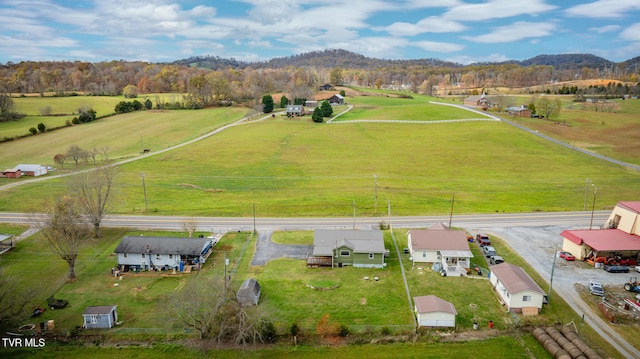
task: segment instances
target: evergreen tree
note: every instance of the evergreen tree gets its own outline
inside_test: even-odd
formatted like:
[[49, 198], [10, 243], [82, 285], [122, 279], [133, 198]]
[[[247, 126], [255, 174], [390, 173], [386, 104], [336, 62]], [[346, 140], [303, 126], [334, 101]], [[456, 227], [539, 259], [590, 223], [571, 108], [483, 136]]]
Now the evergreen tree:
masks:
[[320, 123], [321, 123], [324, 121], [323, 117], [323, 111], [319, 108], [321, 107], [316, 107], [313, 112], [312, 117], [313, 122]]
[[329, 117], [332, 115], [333, 111], [333, 109], [327, 100], [323, 101], [320, 107], [324, 117]]
[[280, 103], [280, 108], [286, 108], [286, 107], [288, 104], [288, 99], [287, 97], [283, 95], [281, 98]]
[[263, 108], [263, 112], [266, 113], [270, 113], [273, 111], [274, 107], [274, 103], [273, 99], [271, 95], [264, 95], [262, 99]]

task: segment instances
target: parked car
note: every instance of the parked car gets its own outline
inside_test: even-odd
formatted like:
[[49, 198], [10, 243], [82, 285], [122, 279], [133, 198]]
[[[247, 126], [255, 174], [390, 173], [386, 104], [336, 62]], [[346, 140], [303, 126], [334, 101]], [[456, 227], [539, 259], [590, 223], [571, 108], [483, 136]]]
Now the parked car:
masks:
[[559, 257], [566, 260], [567, 261], [575, 261], [576, 258], [570, 253], [565, 251], [561, 251], [560, 253], [559, 251]]
[[490, 264], [495, 265], [495, 264], [499, 264], [504, 262], [504, 260], [501, 256], [495, 255], [494, 255], [490, 257]]
[[489, 258], [492, 256], [498, 255], [497, 254], [495, 250], [494, 247], [487, 245], [482, 247], [482, 250], [486, 257]]
[[599, 282], [591, 281], [589, 283], [589, 289], [591, 294], [599, 296], [604, 296], [604, 289], [600, 283]]
[[627, 273], [629, 272], [629, 268], [628, 266], [614, 265], [604, 265], [603, 268], [606, 271], [612, 273]]
[[635, 270], [636, 272], [640, 272], [640, 266], [635, 266]]
[[481, 247], [483, 247], [491, 244], [491, 241], [488, 235], [484, 234], [477, 234], [476, 236], [476, 240]]

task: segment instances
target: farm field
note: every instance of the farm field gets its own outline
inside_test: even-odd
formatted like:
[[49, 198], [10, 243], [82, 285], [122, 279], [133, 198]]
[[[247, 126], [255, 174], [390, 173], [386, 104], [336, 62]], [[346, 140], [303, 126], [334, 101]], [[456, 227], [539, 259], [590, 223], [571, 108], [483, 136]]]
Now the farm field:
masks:
[[[640, 196], [640, 174], [550, 143], [501, 122], [427, 123], [423, 124], [391, 123], [360, 123], [322, 124], [278, 118], [231, 128], [192, 145], [123, 165], [118, 182], [118, 199], [113, 213], [145, 213], [145, 203], [140, 173], [144, 173], [149, 213], [195, 216], [251, 216], [255, 206], [257, 216], [352, 216], [354, 204], [358, 216], [384, 215], [388, 200], [395, 215], [447, 214], [455, 191], [456, 213], [483, 213], [581, 210], [583, 205], [585, 177], [598, 186], [597, 210], [611, 208], [618, 200]], [[85, 148], [108, 145], [112, 153], [111, 158], [131, 158], [140, 152], [140, 141], [152, 151], [182, 142], [240, 117], [243, 109], [221, 109], [151, 113], [144, 112], [121, 115], [62, 131], [20, 140], [24, 147], [0, 143], [0, 163], [49, 162], [53, 156], [75, 142]], [[63, 180], [58, 179], [14, 188], [0, 192], [0, 211], [29, 211], [64, 191]], [[449, 107], [423, 104], [425, 119], [442, 110], [452, 119], [457, 116]], [[362, 96], [365, 101], [403, 103], [411, 99]], [[383, 112], [390, 108], [400, 111], [407, 106], [384, 106]], [[10, 183], [11, 179], [0, 179], [0, 184]], [[375, 111], [359, 118], [371, 118]], [[423, 95], [417, 101], [427, 103]], [[39, 198], [35, 205], [31, 198]]]

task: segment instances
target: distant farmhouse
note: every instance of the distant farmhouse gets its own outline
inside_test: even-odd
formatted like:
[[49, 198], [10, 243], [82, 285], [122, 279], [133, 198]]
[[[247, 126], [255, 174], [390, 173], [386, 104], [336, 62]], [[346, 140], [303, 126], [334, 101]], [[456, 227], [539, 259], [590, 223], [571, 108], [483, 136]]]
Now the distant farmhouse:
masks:
[[307, 258], [307, 265], [311, 267], [320, 266], [329, 266], [334, 267], [351, 266], [363, 268], [382, 268], [386, 266], [384, 259], [387, 252], [384, 246], [383, 232], [379, 230], [330, 230], [320, 229], [314, 231], [314, 244], [312, 256]]
[[491, 106], [491, 101], [484, 93], [481, 95], [474, 95], [466, 97], [463, 102], [465, 106], [478, 107], [480, 107], [487, 108]]
[[531, 109], [523, 105], [524, 106], [514, 107], [509, 107], [506, 109], [508, 114], [509, 114], [516, 117], [521, 117], [530, 118], [532, 117], [532, 113]]
[[304, 116], [306, 113], [303, 105], [287, 105], [286, 112], [287, 117]]

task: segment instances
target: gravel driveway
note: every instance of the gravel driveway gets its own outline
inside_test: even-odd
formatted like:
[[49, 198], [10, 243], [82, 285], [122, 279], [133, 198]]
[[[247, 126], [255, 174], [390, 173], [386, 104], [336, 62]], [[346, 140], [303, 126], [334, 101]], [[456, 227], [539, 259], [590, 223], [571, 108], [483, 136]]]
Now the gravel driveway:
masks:
[[308, 254], [312, 252], [314, 246], [302, 245], [286, 245], [274, 243], [271, 239], [272, 231], [262, 230], [258, 232], [258, 240], [255, 253], [251, 262], [251, 266], [263, 266], [270, 260], [284, 257], [296, 259], [306, 259]]

